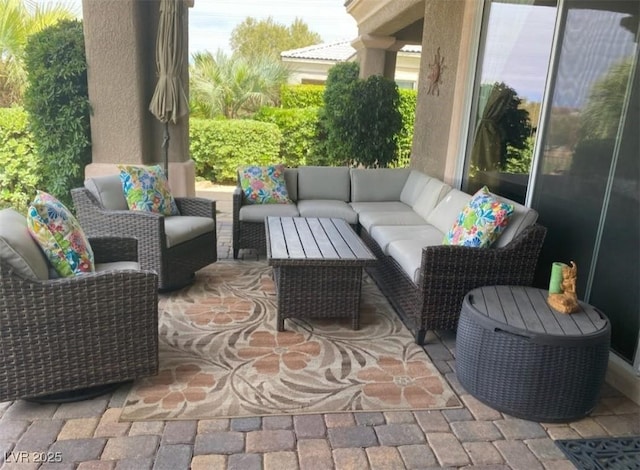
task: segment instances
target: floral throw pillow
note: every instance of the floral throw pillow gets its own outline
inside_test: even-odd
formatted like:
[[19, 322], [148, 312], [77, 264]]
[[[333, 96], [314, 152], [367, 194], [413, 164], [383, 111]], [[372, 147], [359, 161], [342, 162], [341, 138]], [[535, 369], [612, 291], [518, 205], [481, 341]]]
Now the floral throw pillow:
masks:
[[170, 191], [167, 178], [161, 166], [160, 165], [148, 166], [139, 166], [119, 165], [120, 173], [120, 177], [126, 201], [130, 210], [152, 212], [167, 215], [180, 215], [176, 202]]
[[27, 217], [27, 224], [29, 232], [39, 245], [58, 274], [63, 277], [70, 277], [81, 274], [95, 271], [94, 255], [88, 240], [76, 218], [71, 213], [60, 201], [46, 192], [38, 191], [36, 196], [28, 208]]
[[444, 237], [443, 244], [448, 245], [458, 245], [474, 247], [490, 247], [497, 239], [507, 226], [509, 218], [514, 210], [513, 205], [502, 202], [489, 192], [488, 188], [485, 186], [476, 192], [466, 207], [462, 210], [453, 226]]
[[287, 191], [284, 175], [285, 165], [278, 164], [269, 166], [248, 166], [241, 169], [239, 173], [240, 185], [245, 196], [247, 203], [252, 204], [281, 204], [292, 203]]

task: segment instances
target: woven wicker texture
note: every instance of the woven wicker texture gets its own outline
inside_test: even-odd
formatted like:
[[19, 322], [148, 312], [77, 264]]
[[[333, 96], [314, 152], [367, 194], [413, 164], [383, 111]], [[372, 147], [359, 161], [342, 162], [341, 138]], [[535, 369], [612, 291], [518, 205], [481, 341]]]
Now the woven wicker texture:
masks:
[[[592, 411], [597, 403], [607, 368], [609, 352], [610, 326], [608, 321], [603, 321], [598, 331], [585, 334], [566, 335], [534, 333], [527, 335], [525, 327], [515, 334], [507, 330], [509, 326], [505, 323], [503, 328], [482, 323], [486, 315], [472, 308], [466, 300], [461, 312], [456, 341], [456, 370], [459, 381], [467, 391], [486, 404], [513, 416], [536, 421], [551, 422], [563, 422], [581, 419]], [[528, 303], [518, 302], [519, 314], [528, 319], [536, 316]], [[534, 292], [539, 289], [527, 288]]]
[[[85, 188], [71, 189], [72, 196], [78, 219], [86, 234], [91, 237], [109, 236], [124, 237], [135, 237], [138, 241], [138, 261], [142, 269], [155, 271], [159, 278], [159, 289], [168, 290], [182, 287], [191, 282], [194, 272], [217, 260], [217, 243], [215, 230], [175, 246], [167, 248], [163, 216], [155, 213], [135, 211], [119, 211], [105, 210], [92, 194]], [[216, 201], [199, 198], [175, 198], [181, 215], [207, 217], [216, 220]]]
[[265, 225], [267, 256], [269, 264], [273, 266], [278, 300], [277, 331], [283, 331], [285, 318], [324, 318], [347, 317], [351, 318], [353, 328], [357, 330], [359, 326], [359, 308], [363, 268], [376, 262], [375, 258], [349, 225], [343, 219], [332, 219], [276, 217], [269, 217]]
[[423, 248], [419, 283], [415, 283], [410, 279], [392, 257], [385, 255], [363, 227], [360, 233], [361, 237], [378, 258], [379, 264], [366, 269], [390, 301], [409, 329], [415, 333], [417, 344], [422, 344], [427, 330], [452, 330], [456, 328], [464, 296], [470, 290], [477, 287], [496, 284], [511, 285], [532, 285], [539, 254], [546, 234], [546, 227], [536, 224], [526, 228], [506, 246], [501, 248], [482, 249], [458, 246], [433, 246]]
[[[42, 281], [29, 280], [20, 276], [7, 264], [0, 260], [0, 375], [0, 401], [39, 396], [129, 380], [156, 374], [158, 369], [157, 304], [157, 275], [148, 271], [117, 271], [86, 274], [76, 277]], [[119, 241], [91, 238], [90, 242], [98, 262], [135, 261], [137, 253], [135, 240]]]

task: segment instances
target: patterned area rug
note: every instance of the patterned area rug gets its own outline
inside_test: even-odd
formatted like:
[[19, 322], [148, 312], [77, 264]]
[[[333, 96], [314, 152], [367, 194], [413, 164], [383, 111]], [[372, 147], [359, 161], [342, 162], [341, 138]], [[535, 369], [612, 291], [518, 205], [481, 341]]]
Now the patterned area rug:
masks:
[[193, 286], [161, 297], [159, 326], [160, 342], [160, 372], [157, 376], [136, 381], [129, 394], [120, 420], [200, 419], [349, 411], [371, 411], [437, 409], [461, 407], [460, 401], [422, 349], [414, 343], [413, 338], [372, 281], [365, 275], [361, 305], [361, 328], [357, 332], [351, 329], [350, 320], [286, 320], [284, 332], [276, 332], [276, 298], [270, 267], [262, 262], [222, 261], [200, 271]]
[[636, 436], [631, 437], [615, 438], [578, 439], [572, 440], [559, 440], [555, 441], [557, 446], [562, 450], [571, 462], [580, 470], [612, 469], [621, 470], [636, 470], [640, 469], [640, 437]]

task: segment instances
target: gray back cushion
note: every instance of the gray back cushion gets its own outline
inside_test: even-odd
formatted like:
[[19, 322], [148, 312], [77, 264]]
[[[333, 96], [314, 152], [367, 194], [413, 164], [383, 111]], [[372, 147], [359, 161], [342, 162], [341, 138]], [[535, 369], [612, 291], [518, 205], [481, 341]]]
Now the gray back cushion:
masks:
[[351, 202], [367, 202], [400, 201], [401, 193], [411, 170], [405, 168], [389, 169], [369, 169], [353, 168], [350, 170], [351, 176]]
[[349, 167], [333, 167], [306, 166], [298, 168], [298, 200], [316, 199], [337, 200], [348, 202], [350, 197], [350, 176]]
[[435, 178], [429, 178], [424, 185], [422, 190], [416, 199], [412, 207], [413, 210], [426, 220], [430, 213], [451, 189], [451, 187], [445, 183]]
[[297, 184], [298, 174], [298, 170], [295, 168], [286, 168], [284, 172], [284, 177], [287, 189], [288, 194], [290, 199], [295, 202], [298, 198]]
[[444, 197], [427, 216], [425, 220], [445, 234], [451, 229], [462, 209], [467, 205], [472, 196], [454, 188], [447, 192]]
[[21, 214], [12, 209], [4, 209], [0, 211], [0, 258], [14, 268], [18, 274], [26, 278], [44, 280], [48, 279], [48, 263], [43, 253], [36, 242], [31, 236], [28, 230], [26, 218]]
[[413, 206], [427, 183], [432, 178], [417, 170], [411, 170], [400, 195], [400, 201], [410, 206]]
[[504, 247], [520, 233], [526, 227], [535, 223], [538, 217], [538, 213], [533, 209], [522, 205], [518, 203], [500, 196], [493, 195], [502, 202], [508, 203], [514, 205], [514, 210], [509, 219], [507, 226], [496, 241], [493, 247]]
[[128, 210], [128, 206], [124, 194], [122, 185], [119, 174], [95, 177], [86, 180], [84, 184], [86, 189], [90, 191], [94, 196], [102, 205], [106, 210]]

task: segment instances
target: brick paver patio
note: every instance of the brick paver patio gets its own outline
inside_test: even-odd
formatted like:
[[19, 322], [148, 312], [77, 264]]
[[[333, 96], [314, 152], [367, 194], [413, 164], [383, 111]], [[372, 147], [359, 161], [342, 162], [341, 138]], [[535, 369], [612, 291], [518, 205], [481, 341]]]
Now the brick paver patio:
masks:
[[[537, 423], [509, 417], [484, 405], [463, 390], [455, 377], [455, 334], [450, 331], [427, 336], [426, 352], [462, 399], [465, 408], [436, 411], [373, 413], [350, 413], [277, 417], [181, 421], [117, 422], [129, 387], [122, 386], [112, 394], [81, 402], [43, 405], [21, 401], [0, 403], [0, 461], [3, 469], [176, 469], [256, 469], [275, 470], [304, 469], [415, 469], [419, 468], [564, 469], [574, 468], [552, 441], [556, 439], [635, 435], [640, 434], [640, 407], [611, 387], [605, 384], [601, 400], [592, 415], [580, 421], [564, 424]], [[219, 200], [218, 238], [220, 258], [231, 258], [231, 215], [230, 192], [226, 191], [198, 193]], [[256, 253], [240, 253], [246, 259], [255, 259]], [[36, 463], [44, 458], [61, 462]]]

